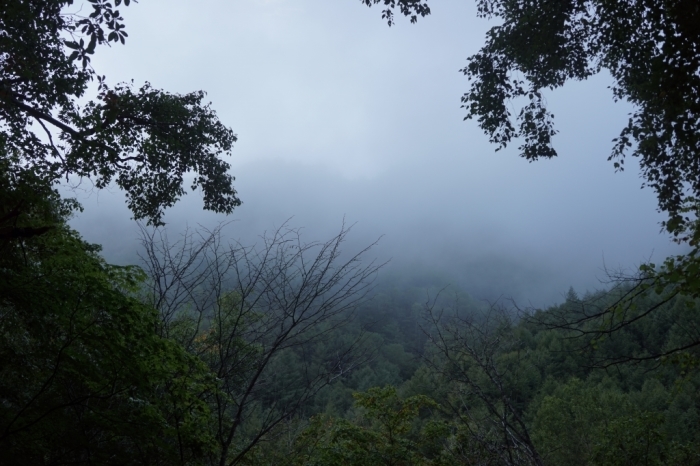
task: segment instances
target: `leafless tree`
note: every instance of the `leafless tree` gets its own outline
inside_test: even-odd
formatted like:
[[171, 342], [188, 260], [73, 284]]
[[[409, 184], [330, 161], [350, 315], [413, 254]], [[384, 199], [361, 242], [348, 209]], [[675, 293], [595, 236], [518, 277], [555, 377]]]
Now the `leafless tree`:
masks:
[[364, 358], [356, 351], [358, 341], [327, 354], [314, 354], [315, 343], [325, 340], [351, 319], [353, 308], [367, 297], [380, 265], [374, 262], [363, 263], [362, 259], [376, 242], [356, 253], [345, 255], [340, 250], [350, 230], [344, 223], [338, 234], [326, 242], [303, 242], [299, 230], [285, 225], [261, 237], [259, 245], [245, 246], [237, 242], [225, 243], [221, 225], [213, 230], [186, 231], [177, 241], [171, 243], [165, 230], [142, 228], [143, 260], [150, 278], [147, 299], [160, 311], [163, 335], [177, 340], [208, 365], [219, 381], [219, 391], [206, 395], [217, 423], [212, 427], [218, 448], [210, 463], [223, 466], [241, 463], [246, 456], [301, 411], [314, 394], [340, 376], [354, 369]]
[[[522, 364], [520, 340], [513, 334], [510, 312], [494, 304], [482, 313], [461, 314], [456, 306], [438, 309], [434, 301], [426, 304], [426, 316], [427, 324], [424, 329], [432, 348], [426, 352], [426, 363], [452, 387], [446, 406], [459, 421], [459, 441], [452, 446], [455, 455], [464, 459], [465, 464], [522, 466], [543, 464], [529, 433], [523, 417], [523, 404], [521, 399], [519, 373], [516, 367]], [[509, 358], [502, 358], [507, 353]]]

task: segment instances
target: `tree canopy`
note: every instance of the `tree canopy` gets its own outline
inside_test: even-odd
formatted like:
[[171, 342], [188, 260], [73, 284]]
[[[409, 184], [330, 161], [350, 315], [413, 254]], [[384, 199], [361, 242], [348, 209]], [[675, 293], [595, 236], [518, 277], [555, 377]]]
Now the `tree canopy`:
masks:
[[[161, 224], [164, 209], [173, 205], [185, 192], [185, 174], [196, 172], [190, 188], [201, 188], [205, 209], [229, 214], [240, 202], [232, 185], [234, 178], [228, 173], [229, 165], [219, 157], [229, 153], [236, 139], [234, 133], [220, 122], [201, 91], [180, 95], [154, 89], [148, 82], [138, 89], [128, 82], [109, 86], [106, 78], [93, 69], [89, 60], [98, 46], [123, 43], [128, 35], [119, 11], [122, 1], [89, 0], [89, 14], [74, 6], [72, 0], [47, 0], [27, 1], [14, 0], [4, 3], [0, 14], [0, 173], [12, 191], [29, 189], [43, 191], [70, 176], [90, 178], [99, 189], [113, 182], [125, 191], [128, 205], [136, 219], [146, 219], [149, 223]], [[2, 206], [0, 221], [13, 221], [29, 208], [25, 202]], [[96, 98], [81, 105], [78, 99], [84, 99], [92, 83], [97, 84]], [[131, 0], [124, 0], [123, 5], [128, 6]]]
[[[700, 6], [696, 0], [629, 0], [612, 2], [600, 0], [477, 0], [479, 16], [500, 21], [487, 32], [485, 45], [469, 59], [462, 71], [470, 80], [470, 89], [461, 97], [468, 119], [475, 119], [499, 150], [515, 140], [520, 141], [519, 154], [530, 161], [557, 156], [551, 140], [556, 133], [553, 114], [547, 109], [543, 91], [560, 87], [570, 80], [583, 80], [605, 70], [612, 75], [614, 83], [611, 87], [614, 99], [630, 101], [636, 108], [615, 141], [609, 158], [617, 169], [623, 170], [626, 155], [638, 156], [644, 183], [656, 192], [659, 209], [669, 215], [663, 226], [680, 241], [691, 240], [699, 208], [700, 184], [700, 165], [697, 160], [700, 143]], [[427, 0], [383, 0], [388, 10], [382, 16], [391, 19], [390, 10], [397, 9], [412, 20], [430, 13]], [[524, 100], [520, 111], [512, 112], [510, 102]], [[381, 0], [361, 0], [366, 5], [378, 4]]]

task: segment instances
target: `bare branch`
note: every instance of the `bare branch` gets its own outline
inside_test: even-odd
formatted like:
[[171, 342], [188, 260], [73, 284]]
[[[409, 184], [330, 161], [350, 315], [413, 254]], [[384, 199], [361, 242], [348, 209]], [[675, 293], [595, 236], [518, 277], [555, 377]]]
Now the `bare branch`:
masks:
[[[257, 245], [246, 246], [237, 241], [224, 245], [222, 224], [212, 230], [187, 231], [172, 244], [164, 230], [142, 228], [141, 234], [144, 251], [141, 257], [151, 278], [146, 298], [160, 311], [164, 334], [179, 341], [206, 363], [221, 383], [218, 391], [207, 396], [217, 420], [215, 436], [219, 444], [219, 465], [237, 464], [254, 448], [288, 419], [301, 411], [318, 391], [355, 368], [365, 358], [358, 351], [360, 337], [333, 354], [317, 356], [306, 353], [312, 344], [326, 340], [351, 321], [355, 307], [367, 298], [378, 270], [384, 264], [362, 263], [363, 258], [377, 242], [353, 254], [343, 254], [342, 247], [351, 228], [343, 224], [339, 232], [327, 242], [303, 242], [299, 229], [290, 228], [286, 222], [272, 233], [263, 235]], [[253, 432], [248, 418], [255, 412], [258, 420]], [[294, 368], [285, 363], [287, 359], [296, 361]]]

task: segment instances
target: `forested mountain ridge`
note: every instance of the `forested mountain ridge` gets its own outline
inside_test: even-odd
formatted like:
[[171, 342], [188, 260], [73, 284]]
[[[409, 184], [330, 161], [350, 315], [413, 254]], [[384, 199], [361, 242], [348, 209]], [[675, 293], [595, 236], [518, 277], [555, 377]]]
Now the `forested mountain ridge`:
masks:
[[[23, 258], [5, 255], [2, 330], [2, 448], [4, 464], [342, 464], [700, 464], [700, 376], [697, 346], [679, 350], [697, 341], [697, 302], [677, 295], [667, 300], [652, 289], [634, 299], [639, 310], [658, 304], [653, 319], [639, 319], [611, 334], [600, 333], [611, 322], [590, 317], [623, 301], [634, 288], [630, 283], [580, 297], [571, 289], [564, 303], [545, 309], [527, 311], [476, 301], [454, 287], [410, 276], [373, 278], [378, 268], [357, 262], [364, 252], [348, 256], [340, 250], [347, 230], [325, 243], [305, 243], [294, 229], [280, 230], [256, 247], [223, 245], [219, 230], [187, 235], [172, 243], [157, 230], [144, 230], [144, 268], [107, 266], [99, 257], [99, 248], [85, 244], [76, 233], [64, 227], [25, 240]], [[61, 291], [62, 300], [55, 300], [55, 290], [70, 286], [76, 294]], [[43, 313], [31, 312], [42, 301]]]
[[[629, 284], [579, 298], [571, 289], [564, 304], [526, 314], [480, 303], [462, 307], [459, 311], [444, 301], [441, 306], [422, 300], [408, 306], [385, 307], [383, 311], [394, 314], [394, 321], [411, 321], [422, 330], [424, 346], [416, 354], [414, 375], [391, 388], [374, 389], [356, 397], [356, 406], [345, 415], [349, 421], [324, 417], [337, 433], [319, 432], [313, 421], [311, 428], [321, 445], [319, 458], [343, 448], [356, 452], [342, 457], [345, 464], [393, 464], [389, 459], [371, 459], [387, 440], [382, 434], [387, 418], [378, 412], [394, 409], [394, 416], [407, 415], [403, 440], [411, 456], [410, 464], [700, 464], [700, 452], [697, 447], [700, 433], [698, 351], [665, 352], [697, 341], [697, 303], [677, 298], [663, 304], [653, 321], [643, 321], [607, 337], [592, 340], [586, 332], [598, 333], [605, 322], [588, 322], [576, 329], [560, 327], [562, 314], [571, 318], [614, 305], [630, 290]], [[307, 453], [308, 464], [331, 464], [339, 458], [316, 461], [314, 453]], [[663, 300], [653, 293], [638, 302], [641, 307]], [[423, 407], [408, 414], [400, 403], [411, 401]], [[401, 334], [408, 349], [415, 340], [410, 331]], [[389, 293], [379, 291], [377, 298], [388, 301]], [[383, 364], [397, 364], [388, 357]]]

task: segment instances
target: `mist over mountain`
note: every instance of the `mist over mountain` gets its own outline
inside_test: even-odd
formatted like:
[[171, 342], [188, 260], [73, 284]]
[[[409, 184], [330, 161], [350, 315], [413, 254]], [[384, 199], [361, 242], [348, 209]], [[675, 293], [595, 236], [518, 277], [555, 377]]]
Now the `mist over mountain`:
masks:
[[[633, 270], [646, 259], [659, 261], [678, 250], [660, 229], [654, 192], [642, 189], [635, 160], [628, 160], [625, 171], [617, 174], [608, 158], [613, 140], [626, 123], [631, 105], [610, 99], [611, 76], [603, 73], [584, 82], [575, 82], [545, 95], [559, 132], [553, 140], [560, 157], [529, 163], [517, 156], [517, 143], [498, 153], [473, 121], [464, 121], [459, 99], [469, 83], [459, 71], [468, 55], [477, 51], [485, 30], [494, 24], [476, 18], [474, 3], [453, 1], [441, 3], [430, 17], [413, 25], [401, 20], [391, 29], [377, 18], [375, 9], [358, 8], [355, 2], [273, 1], [227, 4], [173, 2], [165, 13], [155, 2], [124, 10], [133, 47], [114, 47], [95, 57], [95, 64], [114, 80], [145, 80], [179, 93], [203, 88], [222, 120], [239, 135], [229, 161], [243, 205], [228, 218], [204, 212], [198, 193], [190, 193], [164, 217], [173, 235], [186, 225], [211, 225], [232, 220], [227, 233], [247, 243], [291, 218], [290, 225], [305, 228], [307, 240], [322, 239], [338, 231], [343, 220], [355, 226], [348, 246], [359, 247], [383, 236], [375, 255], [392, 260], [385, 273], [421, 273], [461, 286], [479, 299], [513, 298], [523, 304], [544, 305], [560, 301], [570, 285], [581, 291], [604, 288], [605, 268]], [[119, 194], [75, 192], [87, 208], [72, 223], [88, 240], [103, 244], [109, 260], [134, 261], [137, 230]], [[182, 37], [177, 25], [199, 32]], [[157, 24], [150, 20], [156, 12], [165, 16]]]
[[[284, 225], [302, 229], [306, 241], [323, 240], [338, 232], [343, 222], [354, 225], [345, 249], [358, 250], [380, 239], [370, 256], [390, 261], [381, 274], [422, 277], [426, 285], [457, 285], [479, 299], [513, 298], [521, 305], [543, 306], [560, 302], [570, 285], [581, 291], [605, 288], [606, 268], [632, 270], [648, 259], [659, 261], [680, 249], [659, 232], [658, 219], [648, 214], [654, 203], [649, 192], [637, 189], [638, 180], [626, 174], [597, 175], [610, 183], [594, 183], [583, 176], [567, 180], [555, 176], [548, 179], [535, 169], [547, 169], [546, 165], [524, 165], [531, 177], [512, 174], [485, 176], [481, 182], [466, 171], [433, 169], [432, 173], [406, 169], [366, 179], [350, 179], [327, 169], [282, 161], [266, 161], [237, 167], [237, 186], [244, 203], [229, 217], [202, 211], [199, 193], [191, 193], [165, 215], [167, 232], [174, 239], [187, 228], [210, 227], [229, 221], [224, 234], [245, 244], [254, 244], [262, 233]], [[102, 244], [107, 258], [118, 263], [137, 262], [138, 230], [119, 194], [112, 192], [75, 192], [71, 193], [79, 198], [87, 210], [73, 219], [72, 224], [88, 240]], [[507, 181], [501, 192], [489, 187]], [[589, 197], [588, 184], [596, 184]]]

